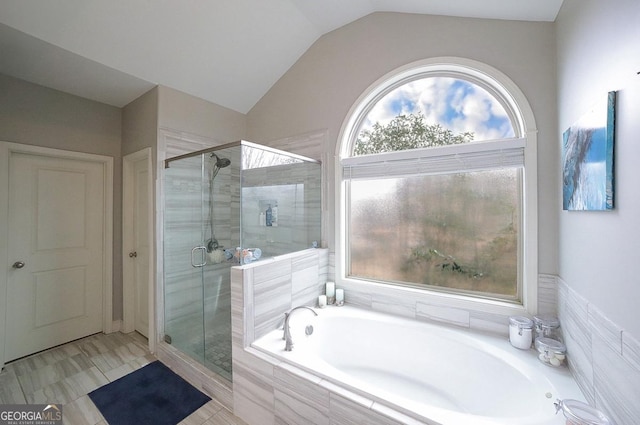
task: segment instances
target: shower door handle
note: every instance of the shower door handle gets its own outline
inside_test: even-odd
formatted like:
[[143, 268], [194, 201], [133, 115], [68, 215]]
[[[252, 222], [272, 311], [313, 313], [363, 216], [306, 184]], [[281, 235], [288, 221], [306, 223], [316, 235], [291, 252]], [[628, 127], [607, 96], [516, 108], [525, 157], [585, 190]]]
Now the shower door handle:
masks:
[[[194, 247], [191, 251], [191, 263], [192, 267], [204, 267], [206, 264], [206, 258], [207, 248], [204, 246], [196, 246], [198, 247]], [[201, 259], [201, 263], [196, 263], [195, 260], [195, 253], [196, 251], [200, 251], [202, 252]]]

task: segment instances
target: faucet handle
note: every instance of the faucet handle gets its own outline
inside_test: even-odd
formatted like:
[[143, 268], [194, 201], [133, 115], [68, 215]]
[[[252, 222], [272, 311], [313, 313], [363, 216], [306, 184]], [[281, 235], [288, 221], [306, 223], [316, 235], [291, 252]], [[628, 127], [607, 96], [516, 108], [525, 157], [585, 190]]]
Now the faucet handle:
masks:
[[[283, 330], [284, 331], [286, 329], [284, 329], [287, 318], [289, 314], [290, 313], [285, 312], [284, 314], [284, 318], [279, 324], [277, 329], [279, 330]], [[282, 340], [286, 340], [286, 331], [283, 334]]]

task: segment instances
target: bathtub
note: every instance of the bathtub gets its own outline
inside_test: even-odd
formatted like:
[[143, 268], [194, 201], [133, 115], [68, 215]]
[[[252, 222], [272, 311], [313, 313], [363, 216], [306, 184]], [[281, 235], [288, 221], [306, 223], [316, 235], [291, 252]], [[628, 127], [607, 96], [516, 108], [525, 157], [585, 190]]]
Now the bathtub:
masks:
[[[294, 345], [292, 352], [284, 352], [283, 330], [276, 330], [254, 341], [252, 347], [283, 362], [288, 363], [331, 383], [424, 423], [448, 425], [472, 424], [483, 425], [526, 425], [565, 424], [562, 414], [556, 416], [554, 402], [558, 399], [570, 398], [585, 400], [566, 367], [553, 368], [538, 361], [535, 350], [524, 351], [512, 347], [506, 337], [498, 336], [403, 318], [348, 306], [316, 309], [318, 317], [306, 310], [296, 311], [290, 321]], [[308, 337], [304, 330], [310, 323], [315, 329]]]

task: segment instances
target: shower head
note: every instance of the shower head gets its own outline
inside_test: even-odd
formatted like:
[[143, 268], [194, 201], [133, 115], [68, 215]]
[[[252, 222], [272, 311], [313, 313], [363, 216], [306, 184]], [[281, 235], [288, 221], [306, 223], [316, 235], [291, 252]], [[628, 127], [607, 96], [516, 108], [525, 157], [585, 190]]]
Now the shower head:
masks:
[[229, 166], [231, 162], [228, 158], [222, 158], [218, 157], [214, 152], [213, 154], [212, 152], [211, 157], [216, 159], [215, 165], [219, 168], [223, 168]]

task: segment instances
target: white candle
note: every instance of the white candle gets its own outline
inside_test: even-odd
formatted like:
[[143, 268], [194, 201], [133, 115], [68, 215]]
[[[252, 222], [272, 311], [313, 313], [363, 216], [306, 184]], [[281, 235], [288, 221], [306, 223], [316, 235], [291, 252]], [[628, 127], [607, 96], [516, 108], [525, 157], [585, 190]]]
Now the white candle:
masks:
[[318, 298], [318, 304], [319, 308], [324, 308], [327, 304], [327, 296], [325, 295], [320, 295]]
[[326, 285], [326, 291], [325, 291], [327, 298], [331, 298], [335, 296], [335, 283], [333, 282], [327, 282]]
[[336, 303], [339, 304], [343, 303], [344, 301], [344, 289], [339, 289], [336, 289]]

